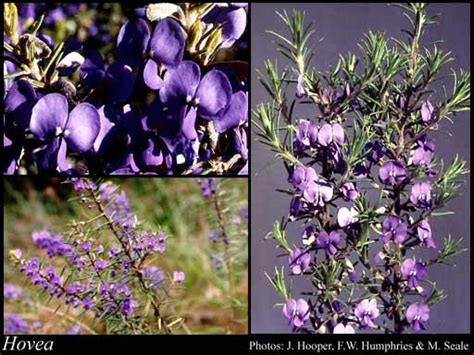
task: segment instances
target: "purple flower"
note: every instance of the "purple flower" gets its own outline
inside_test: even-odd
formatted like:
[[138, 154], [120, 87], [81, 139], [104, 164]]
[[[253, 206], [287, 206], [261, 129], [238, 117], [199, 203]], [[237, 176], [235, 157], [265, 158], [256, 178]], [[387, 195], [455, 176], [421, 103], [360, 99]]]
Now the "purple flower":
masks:
[[65, 334], [68, 335], [76, 335], [80, 334], [81, 327], [78, 324], [67, 329], [66, 330]]
[[297, 190], [301, 191], [305, 191], [310, 185], [318, 180], [318, 176], [315, 170], [310, 167], [298, 166], [293, 172], [289, 180]]
[[307, 202], [317, 206], [322, 206], [331, 199], [333, 195], [333, 191], [331, 187], [327, 184], [319, 180], [319, 179], [314, 169], [310, 167], [304, 167], [298, 166], [293, 172], [289, 180], [298, 191], [303, 192], [303, 196]]
[[342, 228], [348, 227], [349, 226], [357, 222], [358, 220], [358, 211], [353, 207], [352, 206], [349, 210], [347, 207], [343, 207], [338, 210], [337, 217], [338, 225]]
[[7, 313], [5, 314], [4, 315], [4, 334], [25, 334], [29, 332], [30, 330], [30, 326], [28, 322], [20, 316], [16, 314], [12, 313]]
[[222, 269], [223, 264], [222, 263], [223, 258], [223, 254], [222, 252], [216, 253], [212, 252], [210, 256], [211, 260], [214, 261], [214, 267], [217, 271], [218, 270]]
[[297, 300], [293, 299], [289, 299], [283, 307], [283, 313], [288, 320], [288, 324], [298, 328], [302, 327], [307, 320], [309, 319], [310, 315], [310, 307], [306, 300], [300, 298]]
[[342, 195], [343, 193], [343, 198], [347, 201], [351, 201], [355, 199], [359, 196], [359, 193], [355, 184], [353, 183], [347, 182], [349, 183], [344, 183], [341, 187]]
[[178, 22], [170, 18], [165, 18], [158, 22], [151, 36], [149, 43], [149, 52], [152, 59], [157, 62], [169, 68], [176, 68], [181, 62], [184, 54], [185, 38], [183, 30], [178, 23]]
[[379, 141], [373, 141], [375, 142], [370, 142], [366, 144], [365, 148], [368, 152], [367, 158], [370, 162], [374, 163], [378, 163], [380, 159], [384, 156], [384, 152], [383, 147]]
[[307, 120], [301, 119], [298, 124], [295, 138], [297, 143], [302, 146], [306, 147], [313, 146], [317, 143], [318, 131], [317, 127], [314, 123]]
[[379, 315], [379, 311], [377, 307], [377, 303], [376, 299], [372, 299], [369, 301], [368, 299], [364, 299], [357, 305], [354, 312], [355, 316], [359, 319], [362, 328], [370, 328], [374, 327], [374, 321]]
[[344, 131], [341, 125], [336, 123], [331, 125], [329, 124], [324, 124], [320, 129], [318, 135], [318, 143], [322, 146], [327, 146], [333, 142], [337, 143], [341, 146], [344, 142]]
[[166, 248], [165, 247], [165, 238], [164, 233], [160, 232], [155, 234], [151, 233], [145, 233], [145, 235], [142, 240], [143, 244], [148, 252], [155, 252], [164, 253]]
[[185, 276], [184, 272], [180, 271], [175, 271], [173, 272], [173, 276], [172, 278], [173, 282], [178, 283], [182, 283], [184, 281], [185, 277]]
[[220, 48], [229, 48], [242, 36], [245, 31], [247, 22], [247, 14], [244, 8], [237, 6], [226, 6], [225, 4], [217, 3], [209, 13], [204, 16], [203, 21], [206, 23], [210, 23], [221, 26], [222, 32], [221, 31]]
[[364, 162], [360, 164], [358, 164], [356, 165], [353, 170], [353, 174], [354, 178], [358, 179], [362, 179], [367, 177], [368, 175], [368, 169], [365, 164]]
[[417, 141], [417, 147], [413, 154], [413, 165], [421, 165], [425, 167], [428, 167], [431, 160], [431, 157], [434, 151], [435, 147], [432, 142], [427, 140], [426, 135], [424, 135], [419, 139]]
[[431, 206], [431, 186], [430, 182], [421, 182], [419, 183], [415, 183], [412, 187], [411, 191], [410, 200], [413, 204], [423, 209], [429, 209]]
[[428, 124], [432, 123], [432, 122], [434, 118], [434, 108], [430, 101], [427, 101], [423, 103], [420, 110], [423, 123]]
[[289, 213], [289, 217], [288, 217], [290, 221], [294, 221], [300, 214], [302, 211], [302, 202], [300, 198], [298, 197], [293, 197], [290, 203]]
[[200, 117], [209, 120], [220, 120], [222, 116], [231, 102], [232, 96], [232, 89], [230, 81], [222, 71], [215, 69], [210, 70], [201, 78], [201, 71], [199, 65], [191, 61], [184, 61], [175, 68], [169, 69], [164, 76], [164, 85], [160, 90], [159, 95], [162, 102], [167, 104], [180, 106], [189, 104], [197, 107], [197, 111]]
[[[14, 122], [20, 129], [24, 129], [29, 126], [32, 109], [36, 102], [38, 97], [33, 87], [28, 80], [22, 79], [13, 82], [13, 83], [4, 100], [4, 110], [7, 121]], [[14, 132], [5, 132], [8, 134]]]
[[303, 196], [306, 201], [318, 207], [324, 207], [325, 203], [331, 200], [333, 196], [333, 189], [326, 183], [319, 181], [317, 182], [313, 182], [309, 184], [307, 189], [303, 191]]
[[33, 231], [32, 236], [33, 243], [42, 249], [47, 249], [48, 257], [51, 258], [58, 255], [65, 256], [69, 256], [72, 250], [71, 246], [65, 243], [61, 235], [54, 235], [46, 230], [40, 231]]
[[120, 29], [117, 39], [117, 53], [119, 60], [133, 68], [141, 64], [150, 38], [150, 32], [146, 21], [140, 18], [134, 18], [136, 19], [127, 20]]
[[336, 246], [339, 244], [341, 239], [339, 234], [335, 231], [331, 231], [329, 234], [325, 231], [324, 231], [320, 233], [319, 234], [316, 239], [316, 245], [320, 248], [325, 250], [326, 256], [332, 256], [336, 254], [337, 250]]
[[304, 76], [303, 74], [299, 74], [297, 80], [296, 90], [296, 94], [295, 94], [297, 98], [302, 98], [305, 96], [304, 83]]
[[406, 309], [406, 320], [411, 326], [414, 332], [426, 329], [424, 323], [429, 320], [430, 311], [428, 305], [424, 304], [417, 303], [413, 303]]
[[209, 198], [209, 197], [217, 192], [216, 182], [214, 178], [208, 178], [206, 179], [197, 179], [198, 184], [200, 185], [202, 194], [204, 198]]
[[396, 161], [386, 161], [382, 166], [379, 171], [379, 176], [382, 182], [387, 185], [396, 185], [402, 182], [406, 177], [406, 173], [405, 169], [401, 163]]
[[30, 125], [29, 126], [32, 133], [39, 139], [48, 142], [46, 147], [43, 151], [44, 155], [41, 160], [46, 162], [44, 165], [46, 169], [55, 169], [57, 165], [61, 171], [67, 170], [66, 152], [67, 146], [73, 151], [79, 153], [83, 153], [91, 149], [100, 129], [100, 118], [96, 108], [88, 103], [79, 103], [69, 114], [68, 109], [68, 102], [65, 96], [54, 93], [43, 96], [35, 105], [32, 110]]
[[383, 235], [382, 240], [385, 245], [390, 241], [394, 241], [396, 243], [402, 243], [405, 239], [407, 231], [407, 225], [401, 221], [400, 217], [394, 216], [388, 216], [384, 218], [382, 225], [383, 231]]
[[102, 271], [103, 270], [107, 267], [107, 263], [106, 261], [102, 259], [99, 259], [94, 262], [94, 269], [98, 272]]
[[310, 225], [311, 226], [306, 227], [301, 236], [302, 240], [302, 244], [305, 246], [311, 245], [315, 240], [315, 229], [314, 227]]
[[415, 262], [415, 259], [408, 259], [404, 260], [401, 266], [401, 274], [403, 278], [407, 280], [408, 284], [408, 288], [411, 290], [415, 290], [418, 286], [418, 282], [422, 280], [426, 277], [427, 272], [425, 266], [419, 262]]
[[122, 302], [121, 309], [121, 313], [125, 316], [127, 317], [130, 316], [135, 308], [139, 307], [139, 302], [135, 300], [131, 299], [126, 299]]
[[418, 237], [420, 240], [420, 245], [425, 245], [429, 248], [436, 248], [436, 246], [432, 238], [432, 236], [431, 227], [427, 220], [423, 220], [418, 226], [417, 229], [417, 233]]
[[300, 275], [304, 273], [307, 269], [309, 266], [311, 260], [311, 256], [307, 253], [302, 251], [298, 248], [295, 249], [289, 253], [289, 264], [291, 271], [292, 275]]
[[4, 299], [9, 300], [16, 300], [22, 297], [23, 295], [23, 291], [22, 293], [21, 289], [14, 285], [8, 283], [4, 283]]
[[143, 276], [145, 280], [146, 280], [150, 287], [155, 287], [161, 284], [164, 280], [164, 274], [161, 269], [155, 266], [148, 266], [150, 267], [145, 267], [143, 270]]

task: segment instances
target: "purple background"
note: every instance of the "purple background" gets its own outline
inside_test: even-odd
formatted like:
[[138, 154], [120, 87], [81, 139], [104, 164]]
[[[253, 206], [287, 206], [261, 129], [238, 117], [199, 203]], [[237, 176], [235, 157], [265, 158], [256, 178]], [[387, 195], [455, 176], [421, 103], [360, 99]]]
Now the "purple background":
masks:
[[[306, 18], [314, 23], [317, 39], [324, 37], [324, 41], [317, 44], [313, 63], [320, 69], [326, 69], [329, 64], [335, 64], [339, 54], [346, 54], [349, 50], [358, 55], [357, 44], [368, 30], [385, 32], [388, 37], [405, 38], [399, 29], [408, 28], [408, 22], [402, 15], [399, 8], [382, 4], [341, 4], [316, 3], [312, 4], [252, 4], [251, 14], [252, 106], [269, 99], [264, 90], [256, 79], [255, 68], [262, 70], [264, 59], [278, 60], [280, 69], [288, 63], [276, 52], [272, 37], [264, 32], [269, 29], [282, 33], [286, 30], [274, 11], [286, 9], [289, 13], [294, 8], [306, 11]], [[275, 265], [287, 267], [287, 258], [276, 258], [278, 253], [272, 241], [264, 241], [264, 237], [272, 228], [274, 222], [288, 213], [289, 197], [274, 190], [288, 187], [285, 169], [279, 161], [275, 162], [267, 147], [257, 142], [254, 134], [252, 142], [251, 171], [252, 182], [251, 265], [251, 333], [286, 333], [290, 331], [281, 312], [281, 307], [274, 307], [274, 303], [282, 303], [281, 299], [265, 277], [264, 271], [272, 275]], [[470, 252], [466, 252], [456, 259], [457, 264], [455, 268], [437, 265], [429, 269], [429, 279], [436, 281], [439, 287], [444, 288], [448, 298], [432, 308], [427, 333], [470, 333]], [[455, 70], [460, 67], [470, 70], [470, 4], [432, 4], [429, 8], [429, 14], [439, 13], [438, 25], [427, 27], [424, 38], [424, 44], [434, 40], [444, 39], [439, 48], [453, 51], [456, 61], [451, 65]], [[464, 237], [463, 247], [470, 248], [470, 177], [468, 177], [460, 196], [450, 202], [449, 209], [457, 212], [454, 216], [432, 218], [431, 222], [435, 240], [438, 245], [442, 245], [442, 238], [450, 233], [455, 237]], [[470, 161], [470, 116], [468, 112], [456, 116], [454, 126], [446, 122], [440, 128], [452, 132], [452, 138], [442, 134], [433, 135], [438, 156], [450, 162], [455, 153]], [[293, 223], [287, 233], [291, 244], [298, 242], [303, 227], [298, 223]], [[299, 289], [302, 280], [294, 278], [294, 287]]]

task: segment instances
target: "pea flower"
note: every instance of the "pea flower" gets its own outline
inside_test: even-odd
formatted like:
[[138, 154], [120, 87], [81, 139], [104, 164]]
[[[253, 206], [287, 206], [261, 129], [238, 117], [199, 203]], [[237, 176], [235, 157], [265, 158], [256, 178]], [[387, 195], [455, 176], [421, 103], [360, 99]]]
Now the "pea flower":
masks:
[[414, 290], [417, 288], [419, 281], [423, 280], [426, 276], [427, 272], [425, 266], [419, 262], [417, 262], [413, 259], [409, 258], [409, 259], [404, 260], [401, 266], [401, 274], [403, 278], [407, 280], [408, 284], [407, 283], [409, 290]]
[[139, 307], [139, 302], [135, 300], [131, 299], [126, 299], [122, 302], [121, 307], [121, 313], [125, 316], [130, 316], [135, 308]]
[[353, 207], [349, 208], [345, 207], [343, 207], [338, 210], [337, 217], [338, 225], [342, 228], [348, 227], [353, 224], [357, 222], [358, 222], [358, 211]]
[[333, 334], [355, 334], [355, 330], [354, 329], [351, 325], [347, 324], [345, 325], [342, 323], [338, 323], [334, 328], [333, 330]]
[[412, 187], [411, 191], [410, 200], [413, 204], [423, 209], [427, 209], [431, 207], [431, 186], [430, 182], [421, 182], [419, 183], [415, 183]]
[[184, 281], [185, 277], [185, 276], [184, 272], [180, 271], [174, 271], [173, 274], [173, 282], [178, 283], [182, 283]]
[[302, 274], [306, 271], [309, 266], [311, 259], [311, 258], [310, 254], [302, 251], [298, 248], [296, 248], [296, 249], [290, 252], [289, 255], [289, 264], [291, 271], [292, 275], [298, 275]]
[[309, 121], [310, 120], [301, 119], [298, 124], [295, 137], [298, 144], [306, 147], [313, 146], [317, 143], [318, 135], [318, 131], [317, 127], [314, 123]]
[[401, 183], [406, 177], [406, 173], [405, 169], [401, 163], [396, 161], [386, 161], [382, 166], [379, 171], [379, 176], [382, 182], [387, 185], [396, 185]]
[[150, 32], [146, 21], [140, 18], [127, 20], [120, 29], [117, 39], [117, 53], [119, 60], [133, 68], [141, 64], [144, 55], [147, 48], [150, 36]]
[[373, 321], [379, 316], [379, 311], [377, 307], [377, 303], [376, 299], [365, 299], [358, 303], [354, 311], [355, 316], [359, 319], [362, 328], [371, 328], [375, 325]]
[[203, 21], [206, 23], [210, 23], [221, 26], [221, 36], [219, 44], [221, 48], [229, 48], [241, 37], [245, 30], [247, 21], [247, 15], [241, 3], [228, 3], [228, 5], [224, 3], [216, 3], [216, 4], [209, 13], [204, 16]]
[[341, 239], [339, 234], [335, 231], [331, 231], [329, 234], [325, 231], [324, 231], [320, 233], [319, 234], [316, 239], [316, 244], [319, 248], [324, 249], [325, 252], [328, 257], [332, 256], [336, 254], [337, 250], [336, 246], [339, 244]]
[[165, 73], [163, 87], [159, 90], [159, 95], [162, 102], [167, 104], [180, 106], [188, 104], [196, 106], [198, 114], [205, 119], [212, 120], [216, 120], [220, 119], [225, 110], [230, 103], [232, 98], [232, 89], [230, 81], [224, 73], [217, 69], [213, 69], [207, 73], [201, 78], [201, 71], [199, 65], [191, 61], [182, 61], [176, 68], [170, 69]]
[[20, 316], [16, 314], [12, 313], [6, 313], [4, 316], [4, 334], [25, 334], [29, 332], [30, 330], [30, 326], [28, 322]]
[[4, 283], [4, 299], [7, 300], [13, 300], [20, 299], [23, 295], [23, 291], [22, 293], [21, 289], [14, 285], [8, 283]]
[[431, 157], [434, 151], [435, 147], [431, 141], [427, 140], [426, 135], [424, 135], [419, 139], [417, 141], [417, 147], [414, 151], [413, 156], [413, 165], [421, 165], [425, 167], [428, 167], [431, 160]]
[[379, 141], [373, 141], [375, 142], [370, 142], [366, 144], [365, 148], [368, 153], [367, 158], [370, 162], [374, 163], [378, 163], [380, 160], [384, 155], [384, 151], [383, 147]]
[[341, 146], [344, 142], [344, 130], [340, 124], [337, 123], [332, 125], [328, 124], [324, 124], [320, 129], [318, 133], [318, 143], [322, 146], [328, 146], [332, 142], [338, 143]]
[[432, 238], [432, 234], [431, 227], [427, 220], [422, 220], [424, 221], [421, 221], [417, 228], [417, 234], [420, 241], [420, 245], [425, 245], [429, 248], [436, 248], [436, 246]]
[[32, 110], [30, 125], [31, 132], [38, 138], [48, 142], [44, 152], [43, 160], [52, 161], [56, 164], [49, 164], [58, 167], [60, 171], [67, 170], [66, 153], [67, 147], [78, 153], [83, 153], [91, 149], [100, 129], [100, 119], [96, 108], [92, 105], [88, 103], [79, 103], [69, 114], [68, 109], [68, 103], [66, 97], [60, 94], [52, 93], [44, 96], [36, 103]]
[[324, 207], [325, 203], [331, 200], [333, 196], [333, 189], [328, 184], [321, 181], [316, 181], [318, 182], [313, 182], [309, 184], [307, 188], [303, 193], [305, 200], [310, 203], [317, 207]]
[[310, 307], [306, 300], [300, 298], [297, 300], [293, 299], [289, 299], [283, 307], [283, 313], [288, 320], [288, 324], [298, 328], [302, 327], [307, 320], [309, 319], [310, 315]]
[[424, 304], [417, 303], [413, 303], [406, 309], [406, 318], [407, 322], [412, 326], [413, 331], [418, 332], [425, 329], [425, 324], [429, 319], [430, 311], [428, 305]]
[[304, 85], [304, 76], [303, 74], [299, 74], [297, 79], [296, 94], [295, 94], [297, 98], [303, 98], [305, 94]]
[[343, 196], [343, 198], [347, 201], [351, 201], [356, 199], [359, 195], [359, 193], [355, 184], [350, 182], [346, 182], [348, 183], [344, 183], [341, 187], [341, 189]]
[[423, 123], [428, 124], [432, 123], [432, 122], [434, 118], [434, 108], [430, 101], [427, 101], [423, 103], [420, 110]]
[[394, 216], [386, 216], [382, 222], [383, 234], [382, 240], [385, 245], [391, 240], [398, 244], [402, 243], [405, 239], [407, 231], [407, 225], [401, 221], [400, 217]]
[[318, 180], [318, 176], [316, 172], [312, 167], [308, 167], [298, 166], [293, 172], [289, 180], [292, 183], [294, 187], [300, 191], [305, 191], [310, 185]]
[[148, 46], [148, 50], [152, 59], [156, 62], [162, 64], [168, 68], [176, 68], [181, 62], [184, 54], [185, 40], [184, 33], [178, 22], [170, 18], [166, 18], [159, 21], [155, 27], [150, 39]]

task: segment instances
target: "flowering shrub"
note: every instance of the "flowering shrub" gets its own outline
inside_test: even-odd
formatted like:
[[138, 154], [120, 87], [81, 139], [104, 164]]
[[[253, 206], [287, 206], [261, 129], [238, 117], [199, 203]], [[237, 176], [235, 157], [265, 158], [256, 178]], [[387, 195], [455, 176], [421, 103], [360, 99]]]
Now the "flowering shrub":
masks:
[[[71, 178], [78, 201], [88, 212], [90, 219], [78, 221], [73, 220], [68, 224], [69, 230], [59, 235], [49, 230], [37, 230], [32, 233], [32, 244], [46, 252], [47, 258], [25, 255], [20, 248], [9, 251], [9, 257], [21, 273], [41, 292], [46, 294], [52, 299], [57, 299], [60, 305], [55, 311], [46, 305], [33, 303], [22, 291], [13, 285], [4, 284], [4, 299], [12, 301], [21, 301], [30, 307], [62, 315], [75, 325], [65, 333], [96, 333], [88, 325], [80, 321], [77, 315], [95, 317], [105, 329], [105, 333], [134, 334], [171, 333], [183, 324], [183, 319], [175, 314], [171, 305], [173, 294], [185, 280], [185, 274], [181, 271], [176, 271], [171, 275], [165, 274], [153, 261], [162, 257], [166, 250], [165, 246], [166, 238], [162, 231], [151, 231], [143, 230], [138, 219], [131, 209], [125, 192], [120, 190], [117, 185], [105, 182], [98, 186], [90, 180], [79, 178]], [[20, 333], [41, 332], [41, 324], [30, 324], [17, 314], [6, 314], [5, 319], [5, 333]], [[68, 309], [64, 313], [61, 308]]]
[[[461, 252], [461, 241], [448, 236], [442, 241], [430, 225], [431, 220], [452, 212], [439, 212], [456, 194], [460, 186], [461, 176], [467, 174], [466, 163], [457, 156], [447, 166], [435, 158], [435, 147], [429, 135], [440, 128], [438, 123], [470, 108], [470, 75], [467, 71], [452, 72], [452, 89], [439, 103], [432, 93], [440, 89], [436, 85], [442, 71], [454, 58], [437, 47], [423, 48], [421, 41], [425, 27], [435, 22], [427, 13], [427, 4], [412, 3], [400, 6], [412, 25], [407, 41], [387, 40], [383, 34], [370, 32], [360, 45], [361, 57], [351, 54], [341, 57], [334, 67], [323, 73], [309, 66], [313, 54], [308, 45], [313, 30], [304, 23], [304, 15], [296, 10], [291, 18], [286, 12], [278, 14], [288, 28], [289, 36], [269, 31], [279, 40], [278, 49], [292, 64], [281, 71], [270, 60], [265, 63], [266, 75], [259, 72], [260, 80], [271, 97], [271, 102], [259, 105], [255, 111], [255, 127], [262, 143], [267, 144], [287, 168], [291, 188], [287, 191], [292, 197], [289, 216], [276, 223], [273, 232], [267, 234], [287, 256], [290, 276], [312, 281], [299, 298], [287, 288], [284, 270], [275, 269], [275, 277], [267, 277], [284, 300], [283, 315], [294, 332], [331, 333], [354, 333], [356, 329], [389, 333], [416, 332], [427, 328], [432, 307], [445, 298], [445, 293], [429, 280], [431, 265], [447, 263], [447, 259]], [[291, 246], [285, 231], [289, 223], [300, 220], [305, 226], [297, 246]], [[294, 121], [295, 106], [312, 104], [316, 116]], [[423, 258], [419, 251], [426, 248], [432, 251], [431, 257]]]
[[26, 3], [17, 5], [7, 2], [4, 11], [5, 39], [4, 90], [4, 173], [93, 174], [246, 174], [247, 150], [247, 55], [245, 35], [247, 16], [245, 3], [160, 3], [132, 9], [118, 4], [73, 4], [53, 5]]
[[248, 237], [248, 210], [247, 203], [242, 207], [242, 201], [228, 196], [226, 188], [226, 183], [222, 182], [215, 178], [209, 178], [205, 179], [196, 179], [201, 189], [202, 195], [206, 201], [206, 209], [210, 211], [208, 219], [211, 230], [208, 235], [210, 244], [210, 257], [213, 262], [214, 267], [220, 279], [219, 288], [223, 289], [228, 301], [228, 306], [232, 311], [232, 319], [237, 320], [237, 312], [239, 309], [246, 308], [246, 304], [241, 302], [236, 295], [235, 289], [241, 281], [246, 268]]

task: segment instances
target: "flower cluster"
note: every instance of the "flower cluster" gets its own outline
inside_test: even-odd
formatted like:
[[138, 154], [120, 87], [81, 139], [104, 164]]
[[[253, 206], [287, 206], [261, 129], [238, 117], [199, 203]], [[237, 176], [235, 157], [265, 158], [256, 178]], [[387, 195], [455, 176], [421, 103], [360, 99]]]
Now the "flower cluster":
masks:
[[[289, 174], [291, 200], [289, 215], [268, 235], [288, 256], [289, 276], [307, 279], [314, 289], [304, 289], [303, 295], [314, 295], [309, 299], [293, 298], [285, 283], [283, 270], [269, 280], [285, 300], [283, 314], [295, 332], [311, 332], [354, 333], [354, 327], [391, 333], [402, 333], [408, 326], [415, 332], [425, 329], [430, 313], [430, 308], [445, 297], [435, 284], [427, 280], [429, 267], [461, 252], [460, 242], [447, 237], [439, 250], [429, 221], [436, 216], [435, 210], [444, 207], [460, 188], [459, 177], [467, 173], [465, 162], [456, 157], [449, 168], [439, 169], [434, 156], [435, 146], [429, 138], [429, 131], [437, 130], [440, 120], [468, 109], [470, 97], [470, 75], [462, 71], [460, 78], [455, 75], [453, 94], [441, 103], [434, 103], [420, 87], [430, 87], [437, 72], [452, 59], [437, 49], [419, 52], [422, 28], [431, 23], [424, 4], [410, 4], [401, 6], [410, 18], [416, 18], [420, 27], [413, 27], [412, 40], [405, 46], [392, 46], [383, 35], [370, 33], [360, 46], [365, 65], [362, 76], [356, 74], [357, 59], [354, 55], [342, 56], [336, 67], [340, 69], [322, 75], [308, 67], [311, 54], [307, 45], [312, 31], [304, 25], [304, 15], [296, 11], [291, 18], [286, 12], [279, 15], [288, 27], [290, 36], [275, 34], [281, 40], [285, 40], [280, 49], [295, 65], [281, 73], [270, 61], [266, 62], [267, 76], [260, 79], [274, 101], [269, 104], [262, 104], [257, 107], [255, 124], [262, 142], [268, 145], [285, 164]], [[293, 248], [285, 235], [286, 225], [293, 221], [302, 221], [305, 225], [300, 239]], [[313, 117], [296, 120], [291, 116], [295, 106], [310, 101], [319, 112]], [[431, 259], [421, 259], [418, 255], [419, 248], [435, 249], [438, 253]], [[288, 82], [297, 83], [292, 104], [285, 102], [291, 87]], [[286, 127], [280, 126], [279, 116], [286, 119]], [[284, 142], [280, 137], [281, 131], [286, 132]], [[353, 126], [352, 133], [346, 126]], [[402, 83], [398, 76], [406, 78]]]
[[[164, 303], [169, 303], [170, 291], [180, 285], [186, 279], [183, 271], [177, 271], [168, 276], [158, 266], [151, 264], [151, 260], [164, 253], [166, 238], [162, 231], [152, 232], [141, 229], [139, 221], [132, 212], [125, 192], [112, 183], [106, 182], [97, 185], [86, 179], [73, 178], [74, 189], [80, 196], [79, 201], [90, 209], [99, 213], [87, 221], [71, 222], [71, 229], [61, 235], [52, 233], [48, 230], [34, 231], [32, 237], [33, 243], [38, 247], [45, 250], [50, 261], [49, 265], [41, 256], [25, 257], [19, 249], [9, 251], [10, 258], [32, 284], [48, 293], [51, 297], [57, 299], [59, 303], [71, 308], [89, 312], [104, 323], [110, 332], [132, 333], [147, 333], [161, 331], [170, 332], [183, 320], [172, 314], [166, 315]], [[6, 285], [4, 292], [6, 300], [20, 297], [21, 293], [11, 285]], [[150, 300], [148, 305], [143, 303], [144, 298]], [[107, 230], [111, 236], [105, 236]], [[159, 322], [159, 329], [155, 328]]]
[[[4, 141], [4, 174], [33, 172], [55, 174], [155, 174], [166, 175], [189, 174], [245, 174], [247, 169], [248, 87], [246, 30], [247, 16], [246, 3], [161, 3], [135, 8], [113, 4], [83, 4], [57, 5], [9, 3], [5, 7], [4, 18], [6, 38], [5, 44]], [[71, 34], [67, 30], [57, 32], [56, 28], [75, 28]]]

